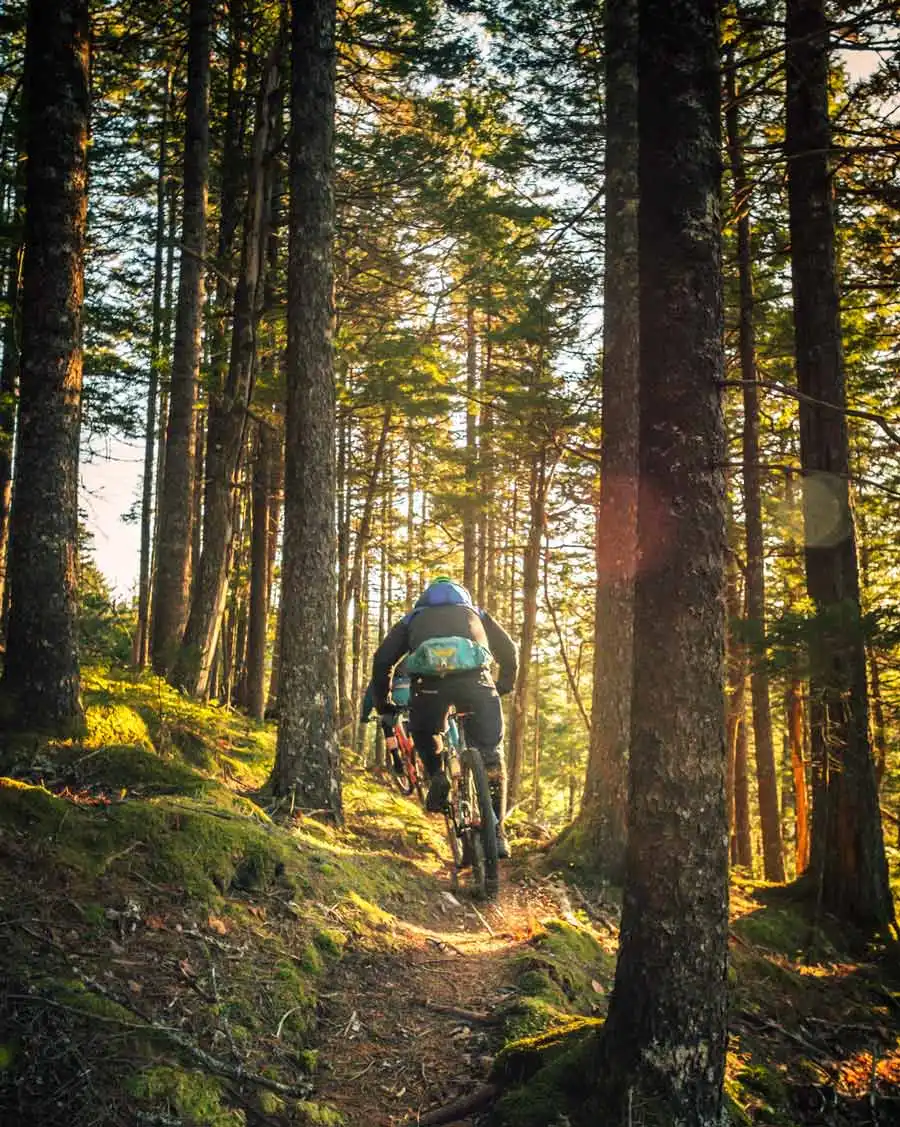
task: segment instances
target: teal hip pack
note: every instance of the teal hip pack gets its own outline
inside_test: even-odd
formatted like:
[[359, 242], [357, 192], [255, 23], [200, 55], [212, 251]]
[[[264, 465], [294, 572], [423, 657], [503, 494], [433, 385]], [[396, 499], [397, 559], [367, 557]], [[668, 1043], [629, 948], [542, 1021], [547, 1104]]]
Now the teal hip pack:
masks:
[[407, 668], [411, 673], [428, 676], [441, 676], [451, 673], [477, 670], [490, 667], [493, 659], [490, 651], [484, 646], [467, 638], [452, 636], [434, 638], [423, 641], [407, 659]]

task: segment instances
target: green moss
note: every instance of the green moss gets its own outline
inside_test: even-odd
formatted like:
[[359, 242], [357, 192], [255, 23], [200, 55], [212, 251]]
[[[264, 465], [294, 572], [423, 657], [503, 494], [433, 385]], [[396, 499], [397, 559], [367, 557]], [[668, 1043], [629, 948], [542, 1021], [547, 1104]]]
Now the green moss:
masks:
[[596, 1071], [596, 1033], [602, 1023], [592, 1019], [575, 1019], [548, 1033], [514, 1042], [501, 1051], [492, 1070], [492, 1077], [514, 1087], [504, 1095], [497, 1105], [493, 1122], [499, 1127], [550, 1127], [567, 1122], [566, 1109], [579, 1108], [590, 1093]]
[[810, 925], [800, 912], [789, 907], [769, 907], [744, 916], [734, 922], [733, 928], [736, 933], [749, 942], [775, 952], [791, 956], [798, 956], [810, 942]]
[[304, 1127], [345, 1127], [346, 1121], [342, 1114], [326, 1105], [305, 1101], [299, 1101], [296, 1106], [296, 1110], [300, 1124]]
[[603, 949], [590, 929], [560, 920], [549, 921], [518, 961], [517, 985], [524, 998], [518, 1012], [513, 1016], [509, 1031], [514, 1036], [530, 1035], [570, 1014], [591, 1014], [597, 1009], [600, 998], [594, 987], [594, 981], [611, 979], [614, 969], [614, 958]]
[[264, 1115], [271, 1116], [280, 1115], [284, 1112], [286, 1105], [284, 1100], [273, 1092], [262, 1090], [258, 1093], [257, 1102], [260, 1110]]
[[137, 788], [147, 791], [184, 793], [188, 795], [200, 793], [207, 784], [206, 780], [188, 767], [178, 761], [162, 759], [152, 748], [128, 745], [109, 745], [100, 750], [74, 760], [71, 765], [78, 783], [100, 784], [108, 789], [127, 790]]
[[221, 1082], [205, 1073], [169, 1067], [154, 1067], [135, 1076], [129, 1086], [132, 1096], [152, 1106], [172, 1108], [183, 1121], [196, 1127], [244, 1127], [246, 1120], [243, 1112], [222, 1107], [223, 1088]]
[[340, 958], [347, 941], [343, 933], [331, 928], [324, 928], [317, 931], [313, 937], [313, 941], [317, 947], [324, 955], [335, 958]]
[[0, 1070], [7, 1070], [11, 1068], [15, 1062], [19, 1052], [19, 1047], [17, 1043], [13, 1042], [8, 1042], [4, 1043], [0, 1043]]
[[304, 1073], [311, 1076], [317, 1072], [319, 1064], [319, 1051], [316, 1049], [305, 1049], [299, 1053], [298, 1058], [301, 1064]]
[[99, 875], [115, 863], [141, 869], [153, 882], [177, 886], [188, 896], [209, 903], [230, 886], [243, 887], [248, 880], [254, 888], [265, 888], [286, 880], [287, 846], [282, 840], [246, 818], [224, 816], [198, 802], [161, 800], [117, 803], [103, 808], [82, 806], [52, 795], [46, 789], [0, 778], [0, 819], [5, 825], [26, 830], [33, 839], [39, 840], [57, 863], [89, 877]]
[[152, 741], [145, 721], [133, 707], [121, 701], [97, 700], [96, 703], [88, 703], [85, 709], [86, 734], [83, 743], [84, 750], [97, 749], [113, 745], [136, 745], [148, 750], [152, 749]]
[[301, 955], [301, 965], [304, 971], [311, 975], [317, 975], [321, 974], [324, 968], [324, 962], [321, 954], [314, 942], [308, 942], [305, 946]]

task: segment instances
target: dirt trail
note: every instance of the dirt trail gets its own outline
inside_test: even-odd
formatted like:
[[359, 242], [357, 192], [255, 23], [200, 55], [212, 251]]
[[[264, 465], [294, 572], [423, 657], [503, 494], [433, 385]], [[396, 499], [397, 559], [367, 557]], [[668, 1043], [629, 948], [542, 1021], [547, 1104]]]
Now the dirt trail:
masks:
[[[512, 963], [544, 918], [566, 912], [565, 894], [558, 886], [536, 879], [519, 865], [503, 867], [501, 893], [497, 903], [475, 902], [463, 892], [450, 894], [446, 874], [426, 890], [424, 907], [419, 902], [416, 923], [399, 919], [390, 938], [392, 950], [349, 951], [324, 991], [320, 1019], [320, 1072], [316, 1098], [341, 1110], [350, 1127], [398, 1127], [415, 1124], [429, 1110], [445, 1105], [483, 1084], [500, 1041], [502, 1013], [512, 994]], [[455, 1127], [475, 1127], [477, 1116], [453, 1120]]]

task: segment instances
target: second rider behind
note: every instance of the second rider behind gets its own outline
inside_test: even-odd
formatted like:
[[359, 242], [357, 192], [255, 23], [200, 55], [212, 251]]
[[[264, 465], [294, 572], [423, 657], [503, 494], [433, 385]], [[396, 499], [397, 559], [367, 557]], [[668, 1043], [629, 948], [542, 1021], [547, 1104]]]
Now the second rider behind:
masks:
[[[517, 670], [517, 648], [508, 634], [487, 612], [474, 606], [467, 589], [445, 577], [438, 577], [426, 588], [411, 611], [392, 627], [374, 654], [371, 684], [375, 707], [382, 715], [391, 713], [395, 706], [390, 694], [392, 670], [405, 657], [411, 680], [409, 730], [430, 779], [426, 804], [428, 811], [439, 812], [445, 807], [450, 785], [440, 767], [439, 752], [450, 705], [466, 715], [466, 735], [469, 745], [478, 749], [487, 770], [498, 828], [498, 856], [510, 855], [502, 827], [506, 802], [506, 769], [502, 753], [503, 717], [499, 698], [513, 689]], [[493, 660], [500, 666], [496, 684], [489, 671]]]

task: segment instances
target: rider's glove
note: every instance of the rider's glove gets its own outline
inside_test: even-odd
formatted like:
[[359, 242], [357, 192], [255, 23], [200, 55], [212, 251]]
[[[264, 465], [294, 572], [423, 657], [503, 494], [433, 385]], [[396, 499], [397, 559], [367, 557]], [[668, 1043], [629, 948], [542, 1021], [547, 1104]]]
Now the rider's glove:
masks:
[[499, 696], [505, 696], [512, 692], [514, 688], [514, 683], [505, 679], [499, 679], [496, 684], [496, 688]]

